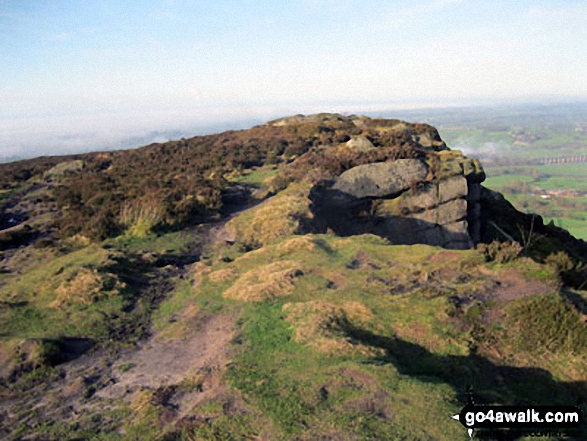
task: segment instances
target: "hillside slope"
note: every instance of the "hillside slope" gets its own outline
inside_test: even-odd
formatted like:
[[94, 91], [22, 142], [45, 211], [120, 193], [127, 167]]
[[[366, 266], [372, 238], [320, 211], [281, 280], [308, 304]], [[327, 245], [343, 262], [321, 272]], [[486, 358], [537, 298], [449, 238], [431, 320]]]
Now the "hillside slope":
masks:
[[[451, 419], [473, 394], [478, 404], [581, 404], [587, 401], [587, 300], [585, 268], [587, 245], [536, 216], [519, 213], [501, 196], [482, 187], [484, 173], [480, 163], [446, 147], [432, 126], [362, 117], [322, 114], [283, 118], [252, 129], [148, 146], [136, 150], [39, 159], [1, 165], [0, 273], [0, 436], [4, 439], [192, 440], [196, 439], [331, 440], [469, 440], [463, 426]], [[522, 433], [503, 433], [499, 439], [526, 439]], [[570, 439], [586, 439], [586, 431], [575, 433]]]

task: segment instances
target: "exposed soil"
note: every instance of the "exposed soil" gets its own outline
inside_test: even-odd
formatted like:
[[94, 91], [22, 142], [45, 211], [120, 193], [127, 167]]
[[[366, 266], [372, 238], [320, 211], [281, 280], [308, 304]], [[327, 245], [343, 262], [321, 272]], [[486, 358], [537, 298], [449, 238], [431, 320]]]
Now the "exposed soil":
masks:
[[504, 306], [510, 302], [520, 298], [544, 294], [552, 293], [556, 288], [553, 284], [537, 280], [528, 280], [523, 275], [516, 271], [511, 269], [501, 271], [493, 286], [493, 289], [484, 296], [484, 300], [488, 300], [492, 302], [494, 306], [486, 310], [484, 314], [484, 318], [487, 323], [494, 323], [499, 321], [502, 315]]
[[462, 255], [460, 253], [452, 251], [442, 251], [431, 256], [430, 261], [435, 263], [438, 262], [453, 262], [462, 259]]
[[499, 284], [495, 290], [491, 293], [491, 298], [499, 302], [509, 302], [518, 298], [532, 296], [542, 294], [546, 294], [556, 289], [551, 282], [549, 283], [536, 280], [529, 280], [525, 278], [515, 270], [504, 270], [499, 273]]
[[[156, 335], [141, 345], [138, 349], [122, 355], [116, 362], [116, 366], [113, 370], [116, 382], [97, 392], [97, 397], [110, 398], [120, 398], [129, 393], [137, 390], [178, 385], [187, 378], [202, 373], [207, 373], [220, 370], [229, 362], [228, 350], [230, 341], [234, 336], [234, 329], [235, 316], [228, 314], [222, 313], [193, 321], [193, 330], [186, 336], [176, 340], [168, 340]], [[122, 373], [121, 366], [132, 366], [128, 371]]]

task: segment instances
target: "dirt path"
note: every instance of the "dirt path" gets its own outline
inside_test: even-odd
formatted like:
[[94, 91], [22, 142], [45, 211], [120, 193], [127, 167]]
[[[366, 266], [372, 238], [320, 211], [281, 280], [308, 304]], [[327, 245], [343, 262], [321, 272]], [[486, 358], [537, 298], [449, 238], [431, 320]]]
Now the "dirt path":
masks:
[[[96, 393], [96, 397], [109, 398], [119, 398], [134, 391], [149, 388], [158, 388], [177, 385], [188, 378], [217, 371], [226, 366], [229, 361], [229, 344], [234, 335], [234, 325], [235, 317], [227, 313], [221, 313], [198, 320], [194, 325], [194, 330], [184, 337], [176, 340], [163, 339], [156, 335], [136, 350], [126, 354], [119, 358], [113, 371], [116, 383], [106, 387]], [[127, 371], [123, 372], [126, 366]]]
[[[199, 402], [228, 393], [222, 377], [226, 367], [231, 360], [230, 343], [236, 332], [236, 314], [229, 312], [220, 312], [213, 315], [191, 318], [187, 325], [190, 330], [176, 339], [170, 339], [156, 333], [137, 348], [120, 354], [109, 371], [109, 384], [98, 390], [93, 398], [98, 400], [132, 400], [137, 393], [147, 389], [154, 390], [176, 389], [188, 385], [196, 386], [187, 392], [174, 394], [173, 398], [176, 417], [180, 418], [189, 413]], [[232, 242], [236, 239], [225, 226], [233, 218], [257, 205], [257, 203], [237, 206], [221, 220], [198, 226], [193, 232], [205, 238], [204, 245], [213, 245], [220, 242]], [[187, 275], [190, 267], [182, 266], [180, 271]]]

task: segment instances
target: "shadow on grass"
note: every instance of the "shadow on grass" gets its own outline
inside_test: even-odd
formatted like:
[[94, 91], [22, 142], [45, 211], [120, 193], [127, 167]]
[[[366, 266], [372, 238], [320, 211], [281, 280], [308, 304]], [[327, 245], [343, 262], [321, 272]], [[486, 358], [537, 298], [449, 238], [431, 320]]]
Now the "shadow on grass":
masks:
[[[421, 381], [448, 384], [456, 390], [459, 401], [466, 404], [471, 389], [476, 404], [515, 405], [580, 405], [586, 413], [587, 381], [565, 382], [557, 382], [548, 371], [540, 368], [516, 367], [496, 364], [478, 355], [459, 356], [451, 355], [437, 355], [420, 346], [401, 339], [378, 335], [370, 331], [355, 327], [348, 322], [343, 325], [343, 332], [355, 342], [383, 349], [385, 354], [371, 359], [368, 363], [379, 364], [393, 364], [401, 374], [417, 377]], [[505, 435], [503, 439], [514, 440], [522, 435]], [[583, 429], [582, 437], [587, 436], [587, 430]]]

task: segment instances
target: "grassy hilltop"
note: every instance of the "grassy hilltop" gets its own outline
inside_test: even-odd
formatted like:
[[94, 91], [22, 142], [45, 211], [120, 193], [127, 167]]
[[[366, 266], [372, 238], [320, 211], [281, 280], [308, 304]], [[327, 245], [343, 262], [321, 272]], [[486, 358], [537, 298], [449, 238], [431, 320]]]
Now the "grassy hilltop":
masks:
[[[448, 149], [433, 126], [362, 117], [323, 114], [284, 118], [251, 129], [146, 146], [136, 150], [33, 159], [0, 166], [0, 437], [10, 440], [247, 440], [467, 440], [467, 432], [450, 417], [462, 409], [471, 389], [478, 403], [530, 405], [579, 404], [584, 410], [587, 397], [587, 244], [554, 225], [545, 225], [539, 216], [522, 214], [497, 193], [481, 189], [478, 239], [462, 251], [423, 244], [396, 245], [378, 229], [378, 223], [423, 213], [403, 208], [456, 176], [475, 185], [485, 177], [480, 164]], [[408, 183], [399, 196], [352, 198], [352, 219], [366, 228], [347, 232], [321, 220], [319, 194], [350, 169], [400, 160], [417, 160], [426, 165], [426, 178]], [[503, 439], [531, 439], [521, 434], [503, 433]], [[587, 438], [585, 430], [571, 439]]]

